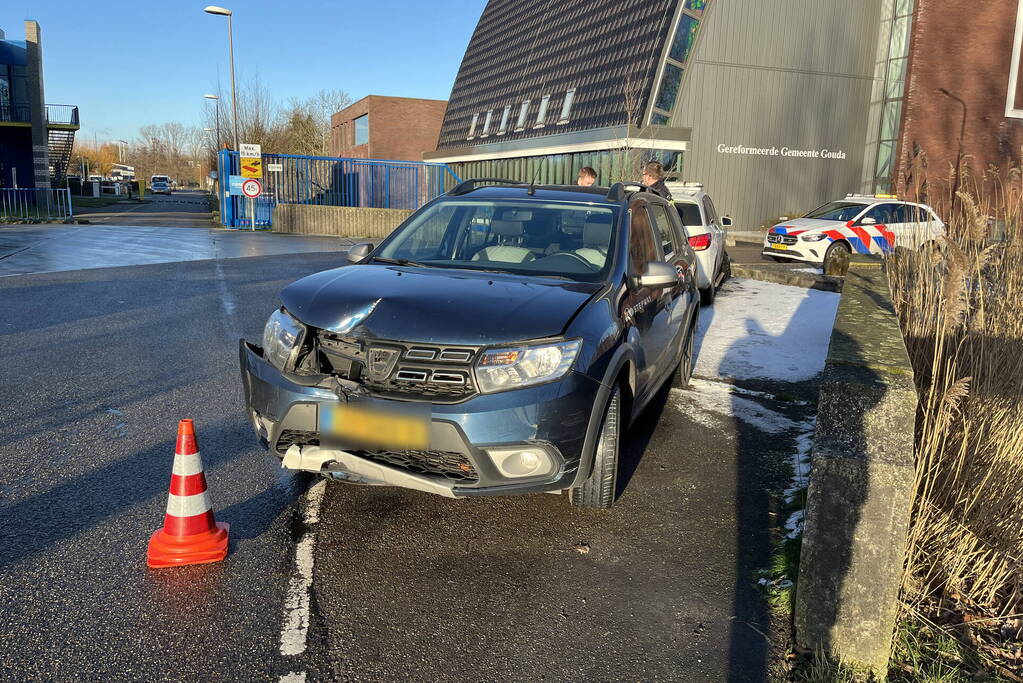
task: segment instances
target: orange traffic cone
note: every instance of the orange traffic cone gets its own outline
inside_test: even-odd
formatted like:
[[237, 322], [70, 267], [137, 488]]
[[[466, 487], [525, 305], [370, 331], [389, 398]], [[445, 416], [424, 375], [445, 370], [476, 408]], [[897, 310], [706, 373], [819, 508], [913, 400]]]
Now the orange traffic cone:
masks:
[[155, 568], [216, 562], [225, 558], [228, 547], [228, 523], [216, 523], [209, 499], [200, 455], [197, 449], [193, 420], [183, 418], [179, 422], [176, 448], [167, 507], [163, 528], [153, 533], [148, 544], [147, 565]]

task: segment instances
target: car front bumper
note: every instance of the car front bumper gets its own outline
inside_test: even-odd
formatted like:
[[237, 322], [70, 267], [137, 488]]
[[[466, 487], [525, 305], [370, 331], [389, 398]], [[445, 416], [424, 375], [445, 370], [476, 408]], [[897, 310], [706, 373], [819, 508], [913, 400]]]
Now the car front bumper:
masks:
[[819, 264], [823, 263], [823, 255], [826, 251], [830, 243], [825, 241], [809, 244], [798, 242], [794, 245], [788, 245], [784, 250], [775, 248], [768, 244], [763, 244], [762, 257], [773, 257], [786, 259], [795, 261]]
[[[247, 415], [263, 445], [282, 459], [283, 466], [320, 473], [356, 483], [394, 485], [455, 497], [559, 491], [573, 486], [579, 469], [585, 436], [600, 384], [582, 373], [572, 372], [555, 382], [493, 394], [480, 394], [457, 404], [421, 404], [429, 407], [429, 451], [407, 452], [418, 457], [443, 457], [468, 463], [474, 471], [476, 480], [452, 479], [448, 475], [422, 472], [415, 464], [401, 463], [401, 451], [386, 451], [386, 462], [376, 453], [363, 458], [363, 452], [336, 449], [320, 441], [319, 411], [336, 406], [341, 402], [334, 390], [317, 385], [307, 386], [299, 382], [316, 380], [283, 373], [263, 359], [261, 348], [241, 340], [239, 352]], [[538, 477], [505, 477], [487, 454], [489, 448], [526, 447], [543, 448], [554, 463], [552, 473]], [[409, 402], [360, 397], [355, 400], [395, 405]]]

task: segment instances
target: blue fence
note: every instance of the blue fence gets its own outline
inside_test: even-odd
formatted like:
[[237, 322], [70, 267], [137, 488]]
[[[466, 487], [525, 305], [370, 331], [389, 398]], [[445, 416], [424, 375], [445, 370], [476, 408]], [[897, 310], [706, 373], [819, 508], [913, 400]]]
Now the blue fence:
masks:
[[236, 151], [221, 150], [218, 160], [218, 176], [220, 180], [221, 222], [224, 226], [242, 228], [251, 226], [254, 210], [256, 226], [271, 226], [273, 209], [279, 203], [375, 208], [416, 209], [461, 181], [446, 164], [422, 162], [309, 156], [266, 153], [262, 155], [263, 194], [253, 202], [242, 196], [229, 194], [229, 176], [240, 175], [240, 157]]
[[36, 220], [62, 220], [73, 217], [73, 210], [69, 188], [40, 189], [28, 188], [0, 188], [0, 219], [21, 220], [31, 219]]

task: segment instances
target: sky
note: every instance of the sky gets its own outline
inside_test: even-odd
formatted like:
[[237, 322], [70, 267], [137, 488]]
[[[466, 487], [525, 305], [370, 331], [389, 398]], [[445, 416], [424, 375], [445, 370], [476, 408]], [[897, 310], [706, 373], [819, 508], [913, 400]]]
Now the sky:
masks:
[[[122, 2], [67, 0], [1, 0], [0, 25], [8, 39], [24, 40], [24, 19], [34, 19], [41, 25], [45, 95], [47, 103], [79, 105], [82, 128], [78, 136], [87, 140], [132, 140], [143, 125], [171, 122], [198, 125], [204, 102], [202, 95], [217, 89], [218, 77], [225, 96], [231, 91], [226, 18], [202, 12], [208, 1], [177, 0]], [[349, 0], [214, 0], [234, 11], [235, 66], [239, 82], [257, 76], [281, 103], [292, 97], [305, 98], [324, 88], [345, 90], [354, 100], [370, 94], [439, 99], [448, 99], [464, 51], [486, 2], [482, 0]]]

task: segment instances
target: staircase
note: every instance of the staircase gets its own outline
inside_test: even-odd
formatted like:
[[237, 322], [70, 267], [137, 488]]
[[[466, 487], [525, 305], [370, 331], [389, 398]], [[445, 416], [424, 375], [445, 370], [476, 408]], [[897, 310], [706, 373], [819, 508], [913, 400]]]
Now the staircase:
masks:
[[60, 105], [46, 104], [45, 109], [48, 138], [49, 171], [51, 187], [61, 187], [64, 183], [72, 152], [75, 133], [80, 127], [78, 107], [73, 105]]
[[71, 157], [75, 133], [75, 130], [57, 129], [51, 128], [48, 132], [48, 148], [50, 181], [51, 187], [59, 187], [63, 186], [68, 167]]

